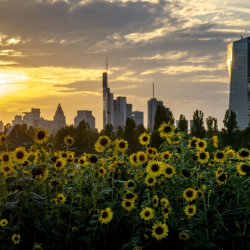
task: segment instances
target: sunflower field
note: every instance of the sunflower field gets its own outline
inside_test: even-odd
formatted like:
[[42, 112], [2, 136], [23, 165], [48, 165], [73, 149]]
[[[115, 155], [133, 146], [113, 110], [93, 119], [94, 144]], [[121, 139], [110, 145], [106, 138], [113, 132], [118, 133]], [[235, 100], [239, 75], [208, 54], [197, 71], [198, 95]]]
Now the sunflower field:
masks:
[[217, 150], [218, 144], [217, 137], [201, 139], [187, 136], [181, 133], [170, 124], [163, 123], [159, 128], [160, 136], [165, 139], [163, 144], [157, 149], [149, 147], [150, 135], [145, 133], [138, 138], [145, 150], [128, 155], [128, 142], [122, 139], [113, 142], [106, 136], [100, 136], [95, 145], [96, 155], [83, 153], [80, 157], [75, 157], [74, 138], [68, 136], [64, 139], [63, 150], [54, 152], [53, 145], [49, 143], [45, 149], [42, 145], [48, 140], [49, 132], [44, 129], [38, 129], [35, 136], [35, 143], [11, 151], [8, 139], [3, 133], [0, 137], [0, 143], [6, 144], [6, 151], [0, 155], [0, 239], [1, 249], [66, 249], [73, 250], [130, 249], [134, 250], [165, 249], [250, 249], [250, 153], [247, 148], [236, 152], [229, 146], [222, 150]]

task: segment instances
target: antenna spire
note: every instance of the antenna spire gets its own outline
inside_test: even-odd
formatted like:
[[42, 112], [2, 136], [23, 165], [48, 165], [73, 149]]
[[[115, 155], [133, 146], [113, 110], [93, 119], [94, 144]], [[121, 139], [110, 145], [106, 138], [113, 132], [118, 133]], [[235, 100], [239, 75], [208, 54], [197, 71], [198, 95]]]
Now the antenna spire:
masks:
[[106, 73], [108, 70], [108, 57], [106, 57]]
[[154, 82], [153, 84], [153, 100], [154, 98]]

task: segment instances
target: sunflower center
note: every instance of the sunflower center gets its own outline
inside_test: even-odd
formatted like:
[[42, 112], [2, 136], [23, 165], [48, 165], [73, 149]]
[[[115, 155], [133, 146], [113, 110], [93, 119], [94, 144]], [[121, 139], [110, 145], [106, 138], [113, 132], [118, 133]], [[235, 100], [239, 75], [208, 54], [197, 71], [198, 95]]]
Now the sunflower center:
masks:
[[165, 170], [166, 174], [170, 174], [169, 175], [173, 173], [171, 172], [173, 172], [171, 168], [168, 168]]
[[4, 162], [8, 162], [9, 160], [9, 156], [5, 154], [3, 157], [3, 160]]
[[1, 142], [5, 142], [6, 141], [4, 137], [2, 137], [1, 140]]
[[145, 142], [148, 141], [148, 137], [145, 136], [141, 139]]
[[56, 163], [56, 167], [60, 168], [62, 165], [62, 163], [60, 161]]
[[193, 161], [197, 161], [198, 157], [197, 155], [193, 155], [192, 157]]
[[43, 173], [43, 171], [39, 169], [35, 170], [33, 170], [32, 173], [32, 175], [36, 176], [37, 175], [42, 175]]
[[202, 196], [202, 193], [201, 192], [197, 192], [199, 198], [203, 197]]
[[57, 159], [57, 156], [53, 156], [51, 159], [52, 162], [55, 163]]
[[188, 213], [190, 213], [190, 214], [194, 212], [193, 208], [188, 208]]
[[72, 140], [71, 139], [67, 139], [68, 144], [71, 144], [72, 142]]
[[4, 169], [7, 173], [10, 169], [9, 167], [4, 167]]
[[196, 144], [197, 140], [192, 140], [191, 142], [191, 146], [194, 147], [196, 147]]
[[165, 160], [168, 160], [169, 159], [169, 155], [167, 154], [165, 154], [164, 157]]
[[250, 166], [248, 165], [242, 165], [241, 168], [242, 171], [248, 173], [250, 170]]
[[145, 159], [144, 155], [140, 155], [139, 159], [141, 160], [139, 161], [144, 161]]
[[168, 213], [169, 211], [169, 209], [168, 208], [164, 208], [164, 213]]
[[84, 164], [84, 160], [81, 159], [80, 162], [80, 164]]
[[135, 155], [133, 158], [134, 163], [135, 162], [137, 162], [137, 157]]
[[147, 210], [147, 212], [144, 213], [146, 214], [143, 214], [147, 217], [151, 215], [150, 214]]
[[153, 203], [156, 204], [157, 203], [157, 199], [154, 199]]
[[40, 140], [44, 139], [46, 135], [44, 131], [39, 131], [37, 135], [37, 138]]
[[220, 152], [216, 154], [216, 157], [219, 159], [223, 159], [224, 155], [222, 152]]
[[129, 202], [125, 202], [125, 206], [128, 207], [132, 206], [131, 205], [131, 203]]
[[51, 185], [52, 183], [52, 186], [55, 186], [59, 184], [58, 181], [52, 181]]
[[192, 197], [193, 195], [193, 191], [190, 190], [186, 192], [186, 196], [188, 197]]
[[163, 130], [165, 133], [170, 133], [172, 129], [171, 128], [170, 126], [165, 126]]
[[97, 162], [97, 158], [95, 156], [91, 156], [89, 160], [90, 160], [91, 163], [96, 163]]
[[105, 138], [103, 138], [102, 140], [101, 138], [100, 144], [103, 146], [107, 144], [108, 142], [109, 141]]
[[124, 142], [120, 142], [119, 144], [119, 148], [123, 148], [121, 149], [125, 148], [126, 144]]
[[153, 165], [152, 165], [151, 169], [154, 173], [155, 172], [159, 171], [159, 165], [155, 164]]
[[149, 183], [153, 183], [153, 178], [149, 178], [148, 181]]
[[206, 154], [202, 152], [200, 155], [200, 157], [202, 160], [206, 159]]
[[104, 219], [108, 217], [108, 213], [107, 212], [103, 212], [102, 214], [102, 218], [104, 218]]
[[221, 175], [217, 178], [221, 181], [224, 182], [226, 179], [226, 175], [227, 174], [224, 173], [220, 174]]
[[103, 169], [99, 169], [99, 172], [102, 174], [104, 172]]
[[131, 193], [127, 193], [129, 194], [126, 194], [126, 198], [129, 199], [135, 198], [133, 197], [135, 196]]
[[242, 150], [240, 153], [241, 156], [244, 157], [248, 157], [249, 156], [249, 152], [245, 150]]
[[161, 227], [157, 227], [155, 231], [157, 233], [155, 234], [161, 235], [163, 232], [163, 228]]
[[189, 171], [184, 169], [183, 171], [182, 169], [182, 174], [186, 177], [190, 177], [190, 172]]
[[134, 183], [133, 182], [129, 182], [128, 185], [128, 187], [134, 187]]
[[28, 162], [26, 160], [23, 164], [23, 168], [24, 167], [28, 166]]
[[18, 151], [16, 154], [16, 157], [19, 159], [23, 159], [24, 157], [24, 153], [22, 151]]
[[62, 157], [65, 158], [67, 157], [67, 154], [66, 153], [62, 153]]
[[203, 142], [199, 142], [198, 146], [199, 144], [199, 147], [203, 147], [204, 145], [204, 143]]
[[152, 148], [151, 150], [150, 148], [148, 151], [149, 154], [152, 154], [153, 152]]

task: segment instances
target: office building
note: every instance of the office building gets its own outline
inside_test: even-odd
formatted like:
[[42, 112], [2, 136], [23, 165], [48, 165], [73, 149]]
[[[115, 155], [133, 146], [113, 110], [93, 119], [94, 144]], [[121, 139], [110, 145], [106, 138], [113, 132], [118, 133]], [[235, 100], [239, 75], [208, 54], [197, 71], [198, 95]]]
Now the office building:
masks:
[[157, 99], [155, 98], [153, 98], [148, 101], [148, 127], [151, 131], [153, 130], [155, 114], [158, 104], [160, 106], [163, 106], [163, 102], [161, 101], [157, 101]]
[[227, 60], [229, 76], [230, 87], [229, 106], [229, 113], [232, 109], [236, 114], [237, 125], [238, 125], [240, 130], [244, 130], [248, 125], [250, 121], [250, 37], [244, 38], [241, 37], [241, 39], [237, 41], [231, 43], [227, 45]]
[[138, 111], [134, 111], [133, 113], [132, 111], [132, 117], [134, 120], [136, 124], [137, 127], [139, 124], [144, 124], [143, 121], [143, 112]]
[[193, 120], [190, 120], [190, 130], [189, 128], [190, 132], [193, 125]]
[[81, 121], [85, 120], [86, 123], [89, 123], [90, 127], [90, 128], [94, 130], [95, 128], [95, 118], [92, 114], [92, 111], [83, 110], [79, 110], [77, 111], [77, 115], [74, 119], [74, 126], [77, 127]]

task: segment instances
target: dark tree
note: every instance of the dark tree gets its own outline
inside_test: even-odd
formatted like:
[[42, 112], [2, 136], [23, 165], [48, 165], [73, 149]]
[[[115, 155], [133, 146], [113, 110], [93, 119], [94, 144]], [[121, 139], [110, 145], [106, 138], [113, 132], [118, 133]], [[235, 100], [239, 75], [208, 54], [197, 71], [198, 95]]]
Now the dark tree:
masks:
[[162, 122], [168, 123], [170, 120], [170, 122], [173, 126], [175, 122], [172, 111], [171, 111], [163, 106], [159, 105], [158, 105], [155, 113], [154, 124], [153, 130], [158, 130], [159, 126], [163, 123]]
[[101, 131], [101, 135], [105, 135], [109, 137], [111, 139], [113, 137], [114, 129], [112, 124], [106, 124], [105, 128]]
[[193, 126], [191, 128], [191, 134], [196, 137], [200, 138], [204, 138], [205, 134], [205, 130], [203, 116], [204, 118], [204, 113], [201, 111], [196, 110], [193, 115]]
[[207, 137], [209, 138], [213, 137], [213, 136], [218, 134], [218, 130], [217, 119], [213, 117], [209, 116], [206, 120], [207, 129], [206, 134]]
[[223, 142], [225, 146], [228, 145], [232, 145], [234, 148], [235, 146], [236, 137], [239, 131], [239, 129], [237, 125], [236, 117], [236, 113], [235, 112], [231, 110], [230, 114], [228, 109], [225, 114], [224, 120], [223, 121], [224, 127], [222, 130], [222, 134]]
[[180, 130], [181, 131], [187, 133], [188, 129], [188, 122], [185, 117], [185, 116], [181, 114], [179, 120], [178, 127]]
[[124, 127], [124, 139], [127, 140], [127, 141], [129, 145], [129, 149], [133, 152], [137, 149], [139, 145], [138, 138], [138, 133], [136, 133], [136, 124], [133, 118], [127, 118], [126, 121], [126, 123]]

